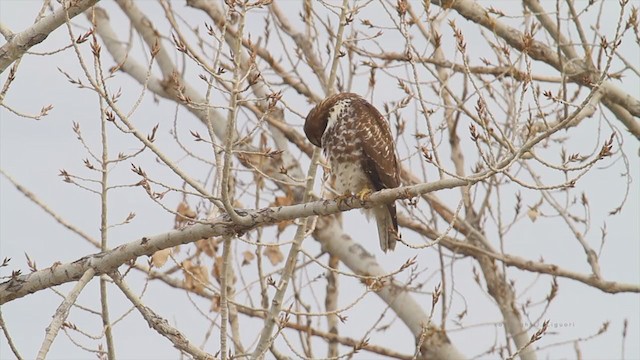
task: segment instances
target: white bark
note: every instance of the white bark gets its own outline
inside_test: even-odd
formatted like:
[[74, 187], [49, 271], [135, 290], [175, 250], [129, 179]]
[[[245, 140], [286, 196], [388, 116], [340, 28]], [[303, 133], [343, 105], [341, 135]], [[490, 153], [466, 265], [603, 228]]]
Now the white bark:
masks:
[[256, 210], [242, 211], [252, 219], [249, 225], [233, 224], [226, 214], [214, 219], [209, 223], [200, 223], [186, 228], [148, 237], [144, 236], [138, 240], [132, 241], [108, 251], [86, 256], [71, 263], [55, 266], [25, 275], [20, 275], [0, 284], [0, 305], [24, 296], [50, 287], [77, 280], [90, 268], [94, 268], [98, 274], [110, 273], [116, 270], [119, 266], [140, 256], [149, 256], [160, 250], [215, 236], [242, 234], [257, 227], [282, 221], [318, 215], [329, 215], [348, 210], [371, 206], [407, 196], [415, 196], [422, 193], [465, 185], [468, 181], [453, 179], [449, 179], [431, 183], [386, 190], [372, 194], [369, 201], [363, 203], [355, 197], [345, 201], [323, 200], [289, 206], [264, 208]]
[[41, 19], [31, 26], [19, 33], [13, 35], [6, 44], [0, 47], [0, 73], [7, 69], [15, 60], [19, 58], [32, 47], [40, 43], [46, 39], [50, 33], [65, 23], [67, 17], [71, 19], [96, 4], [99, 0], [78, 0], [69, 2], [68, 8], [62, 7], [56, 10], [51, 14]]

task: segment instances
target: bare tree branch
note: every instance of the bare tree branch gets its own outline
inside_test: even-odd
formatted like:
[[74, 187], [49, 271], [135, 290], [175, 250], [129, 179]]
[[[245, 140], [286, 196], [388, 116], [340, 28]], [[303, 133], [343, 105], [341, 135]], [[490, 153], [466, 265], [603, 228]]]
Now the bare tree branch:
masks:
[[86, 285], [92, 280], [96, 273], [93, 268], [90, 267], [77, 279], [78, 281], [74, 287], [57, 309], [52, 321], [47, 329], [44, 340], [38, 353], [37, 358], [39, 360], [45, 359], [50, 348], [64, 322], [67, 318], [70, 309]]
[[[484, 8], [478, 3], [468, 0], [450, 2], [451, 7], [464, 17], [492, 31], [506, 41], [509, 45], [518, 50], [524, 51], [534, 59], [542, 61], [552, 66], [573, 81], [586, 86], [592, 86], [595, 82], [593, 76], [595, 70], [580, 61], [569, 61], [561, 62], [555, 51], [540, 42], [533, 40], [525, 45], [525, 34], [513, 28], [506, 25], [495, 18]], [[610, 102], [621, 106], [619, 113], [626, 111], [635, 117], [640, 117], [640, 100], [625, 92], [620, 88], [608, 82], [600, 84], [605, 94], [606, 104]], [[442, 6], [449, 4], [449, 2], [434, 0], [433, 3]]]
[[195, 359], [202, 360], [213, 360], [214, 356], [205, 352], [194, 345], [178, 330], [170, 325], [168, 321], [158, 315], [150, 308], [142, 303], [141, 299], [133, 292], [123, 280], [121, 276], [118, 272], [114, 272], [109, 275], [118, 287], [129, 300], [136, 308], [151, 328], [170, 341], [178, 349], [190, 355]]
[[67, 17], [72, 18], [83, 12], [97, 3], [100, 0], [79, 0], [75, 1], [65, 1], [63, 6], [47, 16], [42, 18], [33, 25], [19, 33], [13, 34], [7, 43], [0, 47], [0, 73], [4, 72], [15, 60], [19, 58], [32, 47], [40, 43], [46, 39], [50, 33], [65, 23]]

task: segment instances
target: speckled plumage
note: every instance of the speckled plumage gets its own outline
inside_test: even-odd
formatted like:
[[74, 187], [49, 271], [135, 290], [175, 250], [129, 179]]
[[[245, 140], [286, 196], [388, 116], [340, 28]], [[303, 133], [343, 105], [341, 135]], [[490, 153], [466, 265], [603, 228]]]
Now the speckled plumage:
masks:
[[[306, 119], [304, 129], [308, 139], [316, 146], [322, 147], [332, 169], [332, 174], [335, 178], [335, 189], [339, 194], [357, 193], [365, 189], [376, 191], [387, 188], [394, 188], [400, 185], [398, 160], [395, 150], [395, 146], [388, 122], [375, 107], [356, 94], [350, 93], [339, 93], [324, 100], [310, 111]], [[376, 219], [381, 249], [386, 252], [395, 248], [398, 229], [395, 203], [375, 207], [371, 209]]]

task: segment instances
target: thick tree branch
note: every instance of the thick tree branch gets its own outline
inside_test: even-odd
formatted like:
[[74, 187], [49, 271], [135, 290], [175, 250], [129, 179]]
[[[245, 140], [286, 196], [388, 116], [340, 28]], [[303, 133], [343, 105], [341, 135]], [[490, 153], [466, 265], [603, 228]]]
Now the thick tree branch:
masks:
[[50, 33], [65, 23], [67, 17], [72, 18], [83, 12], [95, 4], [100, 0], [77, 0], [75, 1], [64, 1], [63, 4], [69, 4], [67, 8], [64, 6], [56, 10], [51, 14], [41, 19], [31, 26], [23, 31], [12, 36], [9, 41], [0, 48], [0, 73], [7, 69], [15, 60], [19, 58], [32, 47], [40, 43], [46, 39]]
[[24, 296], [50, 287], [77, 280], [92, 266], [98, 274], [113, 272], [119, 266], [140, 256], [149, 256], [160, 250], [214, 236], [242, 234], [257, 227], [282, 221], [318, 215], [329, 215], [348, 210], [370, 207], [402, 198], [408, 198], [429, 192], [465, 185], [469, 182], [452, 178], [431, 183], [385, 190], [372, 194], [369, 201], [362, 202], [355, 197], [342, 201], [332, 200], [323, 200], [289, 206], [264, 208], [256, 210], [241, 211], [252, 219], [248, 225], [234, 224], [225, 213], [209, 223], [200, 223], [186, 228], [148, 237], [144, 235], [142, 238], [117, 247], [109, 251], [87, 256], [68, 264], [55, 266], [26, 275], [17, 276], [8, 281], [0, 284], [0, 305]]

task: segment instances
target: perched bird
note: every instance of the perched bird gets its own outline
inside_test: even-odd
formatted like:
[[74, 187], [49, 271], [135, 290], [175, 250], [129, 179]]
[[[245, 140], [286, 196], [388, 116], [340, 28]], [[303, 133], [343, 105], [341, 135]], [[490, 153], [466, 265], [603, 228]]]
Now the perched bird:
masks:
[[[332, 174], [335, 178], [335, 191], [346, 196], [354, 193], [363, 201], [374, 191], [389, 188], [394, 188], [400, 186], [399, 169], [399, 162], [396, 154], [394, 141], [387, 121], [375, 107], [357, 94], [349, 93], [340, 93], [328, 97], [312, 109], [306, 118], [304, 129], [306, 136], [312, 144], [322, 148], [330, 164]], [[384, 252], [394, 249], [399, 235], [395, 203], [373, 207], [372, 211], [377, 223], [380, 246]]]

